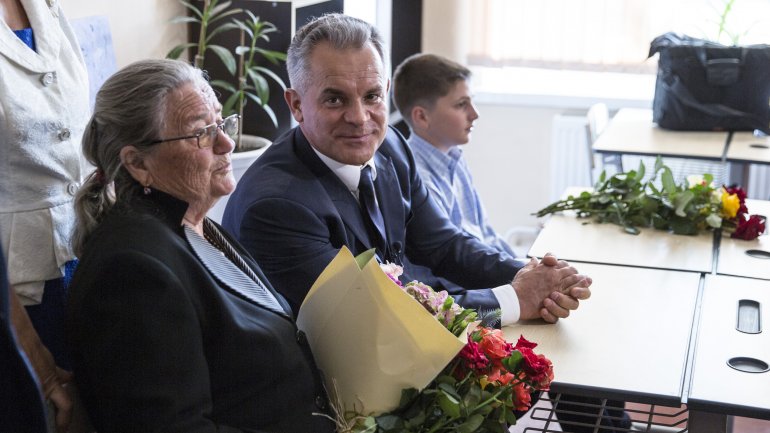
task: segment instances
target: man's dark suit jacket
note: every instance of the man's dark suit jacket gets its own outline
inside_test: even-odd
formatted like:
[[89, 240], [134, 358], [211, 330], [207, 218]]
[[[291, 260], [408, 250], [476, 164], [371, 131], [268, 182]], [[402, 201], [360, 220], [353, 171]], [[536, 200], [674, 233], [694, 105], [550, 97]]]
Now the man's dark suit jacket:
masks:
[[[188, 204], [154, 190], [149, 196], [138, 196], [129, 210], [113, 209], [89, 240], [74, 276], [70, 291], [68, 319], [76, 378], [87, 410], [98, 432], [213, 432], [218, 431], [333, 432], [332, 422], [310, 413], [322, 411], [325, 404], [321, 385], [304, 334], [298, 333], [285, 300], [276, 295], [287, 314], [280, 314], [241, 296], [187, 240], [181, 223]], [[235, 241], [231, 241], [257, 275], [267, 282], [259, 267]]]
[[[338, 177], [320, 160], [298, 126], [281, 137], [246, 171], [228, 202], [223, 219], [223, 226], [233, 234], [258, 261], [273, 284], [288, 300], [293, 310], [297, 313], [306, 294], [318, 276], [345, 244], [355, 255], [373, 247], [356, 199]], [[400, 262], [404, 254], [414, 263], [429, 267], [437, 274], [455, 282], [466, 289], [451, 293], [463, 306], [487, 309], [499, 308], [497, 300], [489, 288], [509, 283], [522, 264], [505, 256], [457, 230], [441, 213], [431, 199], [418, 174], [413, 157], [403, 136], [389, 127], [385, 140], [375, 154], [377, 199], [384, 218], [390, 251], [378, 252], [388, 261]]]

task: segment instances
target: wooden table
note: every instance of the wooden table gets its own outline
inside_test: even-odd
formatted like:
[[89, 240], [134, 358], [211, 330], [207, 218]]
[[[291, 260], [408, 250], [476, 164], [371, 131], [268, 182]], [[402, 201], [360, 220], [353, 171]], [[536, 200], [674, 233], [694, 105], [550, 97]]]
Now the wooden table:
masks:
[[508, 341], [516, 341], [520, 334], [539, 344], [535, 351], [547, 355], [555, 365], [555, 378], [551, 388], [557, 392], [567, 392], [648, 403], [676, 406], [680, 404], [692, 324], [700, 278], [700, 274], [625, 267], [584, 264], [579, 268], [593, 277], [592, 296], [567, 318], [552, 325], [539, 322], [521, 323], [503, 328]]
[[[697, 341], [693, 361], [692, 376], [687, 404], [690, 409], [715, 413], [770, 419], [770, 372], [754, 373], [739, 371], [728, 366], [728, 360], [735, 357], [748, 357], [770, 364], [770, 300], [770, 281], [714, 275], [707, 275], [700, 308], [700, 317], [697, 330]], [[736, 330], [738, 305], [740, 300], [759, 301], [761, 333], [747, 333]], [[750, 318], [757, 310], [749, 310], [744, 319]], [[744, 326], [752, 320], [744, 320]]]
[[[717, 267], [717, 273], [722, 274], [770, 280], [770, 234], [767, 228], [765, 234], [754, 240], [750, 241], [729, 238], [726, 234], [720, 240]], [[770, 219], [770, 201], [746, 199], [746, 204], [750, 214], [758, 214]], [[746, 253], [750, 251], [765, 251], [767, 255], [761, 255], [756, 253], [752, 256]]]
[[618, 111], [593, 145], [594, 151], [600, 153], [679, 157], [721, 161], [728, 141], [728, 132], [674, 131], [661, 129], [652, 122], [652, 109], [635, 109], [625, 108]]
[[[713, 265], [713, 233], [706, 232], [696, 236], [674, 235], [667, 232], [653, 229], [642, 229], [640, 235], [631, 235], [624, 232], [622, 227], [608, 223], [602, 224], [596, 223], [591, 219], [579, 219], [573, 216], [557, 214], [550, 217], [529, 251], [528, 255], [534, 257], [543, 257], [549, 251], [558, 257], [569, 261], [621, 265], [699, 272], [711, 272]], [[582, 271], [582, 264], [578, 269]]]

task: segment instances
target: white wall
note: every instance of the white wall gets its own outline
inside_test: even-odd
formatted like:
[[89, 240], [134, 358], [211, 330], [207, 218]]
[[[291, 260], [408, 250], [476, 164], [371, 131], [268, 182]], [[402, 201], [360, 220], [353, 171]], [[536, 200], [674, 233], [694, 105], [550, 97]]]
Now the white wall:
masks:
[[174, 17], [185, 13], [181, 4], [176, 0], [61, 0], [63, 9], [67, 17], [71, 19], [97, 15], [106, 15], [109, 21], [118, 68], [126, 65], [134, 61], [149, 58], [163, 58], [172, 47], [186, 40], [186, 26], [182, 24], [170, 25], [169, 21]]
[[463, 148], [478, 191], [487, 209], [491, 223], [500, 234], [515, 226], [538, 226], [538, 219], [530, 214], [547, 205], [550, 191], [550, 178], [549, 174], [551, 129], [552, 117], [564, 110], [555, 108], [543, 108], [481, 103], [476, 105], [480, 113], [470, 143]]

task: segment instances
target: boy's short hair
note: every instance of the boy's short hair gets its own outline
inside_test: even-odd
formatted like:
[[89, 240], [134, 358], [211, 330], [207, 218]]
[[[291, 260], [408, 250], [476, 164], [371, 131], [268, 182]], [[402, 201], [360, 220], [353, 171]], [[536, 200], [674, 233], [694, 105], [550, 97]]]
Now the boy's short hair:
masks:
[[393, 84], [394, 102], [407, 124], [411, 126], [411, 111], [417, 104], [431, 109], [438, 99], [448, 94], [456, 82], [460, 80], [468, 80], [472, 72], [467, 68], [446, 58], [432, 54], [415, 54], [402, 62], [396, 69]]

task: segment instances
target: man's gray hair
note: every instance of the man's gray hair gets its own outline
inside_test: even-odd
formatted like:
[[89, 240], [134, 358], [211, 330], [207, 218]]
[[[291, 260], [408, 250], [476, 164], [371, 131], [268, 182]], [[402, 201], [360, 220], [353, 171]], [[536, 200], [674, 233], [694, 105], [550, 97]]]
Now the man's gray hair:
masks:
[[385, 74], [389, 75], [387, 68], [386, 50], [381, 34], [375, 27], [363, 20], [342, 14], [326, 14], [306, 24], [297, 31], [288, 49], [287, 64], [290, 86], [301, 93], [308, 88], [310, 76], [310, 57], [315, 47], [321, 43], [327, 42], [335, 49], [340, 50], [352, 48], [363, 48], [367, 43], [371, 43], [380, 56]]

